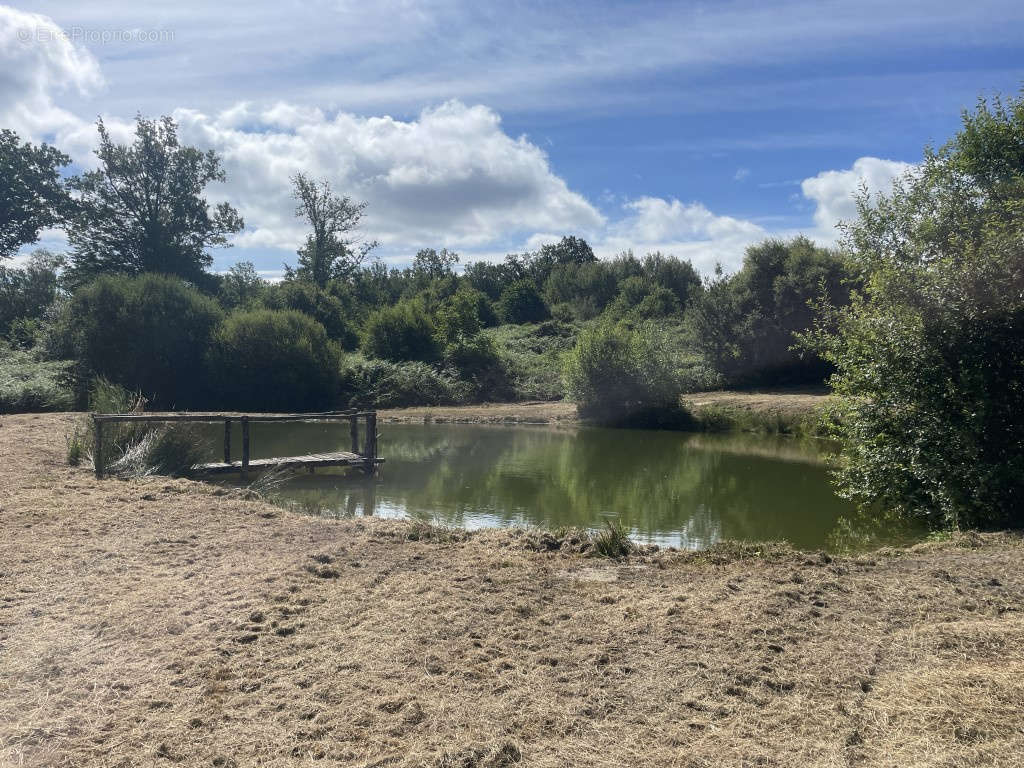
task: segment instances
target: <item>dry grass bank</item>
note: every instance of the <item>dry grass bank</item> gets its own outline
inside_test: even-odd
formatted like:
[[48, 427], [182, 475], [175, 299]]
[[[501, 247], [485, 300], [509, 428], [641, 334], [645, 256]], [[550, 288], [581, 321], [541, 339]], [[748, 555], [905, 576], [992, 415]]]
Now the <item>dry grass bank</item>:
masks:
[[383, 410], [379, 412], [379, 421], [397, 423], [497, 423], [522, 424], [575, 423], [578, 419], [575, 404], [563, 401], [544, 402], [500, 403], [463, 406], [449, 406], [417, 407]]
[[65, 416], [0, 416], [0, 765], [195, 766], [305, 765], [374, 766], [921, 766], [1021, 765], [1024, 748], [1024, 549], [1018, 536], [991, 536], [845, 560], [765, 548], [692, 557], [662, 551], [619, 564], [530, 547], [545, 545], [540, 537], [494, 531], [469, 536], [419, 536], [408, 524], [366, 519], [336, 522], [305, 518], [186, 481], [96, 481], [87, 470], [63, 466]]

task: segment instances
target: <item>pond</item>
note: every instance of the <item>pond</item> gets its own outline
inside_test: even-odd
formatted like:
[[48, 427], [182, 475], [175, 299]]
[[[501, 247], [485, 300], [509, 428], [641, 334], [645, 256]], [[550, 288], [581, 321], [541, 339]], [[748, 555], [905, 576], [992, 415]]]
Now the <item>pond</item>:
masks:
[[[704, 434], [639, 430], [447, 424], [380, 424], [379, 455], [387, 460], [374, 479], [338, 470], [289, 474], [272, 492], [300, 509], [332, 516], [410, 517], [469, 529], [497, 526], [520, 526], [600, 528], [605, 520], [620, 520], [636, 541], [692, 549], [702, 548], [722, 539], [787, 540], [799, 548], [835, 548], [838, 538], [857, 536], [850, 528], [854, 507], [833, 492], [825, 462], [826, 442], [746, 434]], [[252, 458], [349, 449], [348, 424], [306, 423], [262, 424], [252, 426]]]

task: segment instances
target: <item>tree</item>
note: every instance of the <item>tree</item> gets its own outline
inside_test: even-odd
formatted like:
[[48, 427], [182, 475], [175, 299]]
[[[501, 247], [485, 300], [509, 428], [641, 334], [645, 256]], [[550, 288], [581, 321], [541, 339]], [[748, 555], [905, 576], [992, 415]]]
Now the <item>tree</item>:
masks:
[[443, 249], [439, 252], [432, 248], [419, 250], [414, 258], [412, 269], [415, 275], [431, 280], [448, 276], [454, 273], [454, 267], [459, 261], [459, 255], [447, 249]]
[[818, 356], [806, 350], [795, 352], [796, 334], [807, 330], [813, 324], [814, 314], [810, 304], [824, 298], [833, 305], [844, 305], [848, 300], [852, 277], [849, 264], [840, 254], [817, 246], [804, 236], [789, 240], [769, 239], [748, 248], [740, 271], [728, 277], [718, 275], [707, 283], [700, 299], [691, 303], [688, 319], [694, 344], [710, 364], [732, 384], [823, 382], [830, 370]]
[[68, 186], [78, 194], [67, 232], [72, 247], [70, 275], [74, 284], [81, 284], [101, 274], [118, 273], [135, 274], [154, 272], [174, 275], [193, 282], [204, 279], [204, 270], [213, 263], [208, 248], [228, 246], [227, 236], [243, 229], [243, 223], [236, 210], [225, 201], [212, 207], [201, 194], [208, 183], [224, 181], [226, 177], [216, 153], [178, 144], [177, 127], [169, 116], [154, 121], [137, 116], [134, 142], [130, 145], [115, 144], [101, 119], [97, 122], [100, 144], [96, 152], [101, 167], [71, 179]]
[[[377, 245], [376, 241], [362, 244], [352, 235], [357, 229], [367, 206], [367, 202], [355, 202], [346, 196], [339, 196], [333, 192], [327, 178], [317, 182], [301, 172], [292, 177], [293, 196], [298, 202], [294, 215], [304, 220], [314, 229], [298, 252], [298, 268], [294, 271], [297, 277], [325, 288], [330, 279], [347, 279], [359, 266], [371, 250]], [[291, 268], [286, 266], [286, 271], [291, 274]]]
[[506, 323], [520, 324], [524, 323], [537, 322], [547, 319], [549, 312], [534, 282], [528, 279], [514, 281], [502, 290], [496, 309], [501, 320]]
[[1021, 526], [1024, 522], [1024, 223], [1024, 98], [1004, 105], [997, 99], [991, 105], [981, 100], [975, 112], [963, 114], [963, 129], [939, 151], [926, 148], [923, 163], [895, 184], [891, 194], [858, 197], [858, 218], [845, 227], [845, 245], [865, 282], [848, 307], [824, 307], [823, 317], [803, 341], [837, 367], [832, 383], [837, 399], [832, 426], [843, 447], [838, 475], [841, 491], [866, 509], [881, 507], [940, 526]]
[[227, 309], [250, 308], [262, 298], [268, 287], [268, 283], [258, 275], [252, 262], [242, 261], [232, 266], [226, 274], [221, 277], [219, 289], [219, 298], [222, 305]]
[[70, 157], [45, 143], [37, 147], [29, 143], [21, 143], [17, 133], [3, 128], [0, 132], [0, 259], [11, 258], [22, 246], [37, 242], [40, 231], [62, 221], [67, 211], [68, 197], [60, 178], [59, 170], [70, 163]]
[[8, 336], [17, 320], [22, 322], [23, 327], [33, 329], [38, 326], [38, 321], [58, 296], [59, 285], [58, 270], [63, 266], [63, 257], [43, 249], [35, 250], [26, 265], [18, 270], [0, 266], [0, 336]]

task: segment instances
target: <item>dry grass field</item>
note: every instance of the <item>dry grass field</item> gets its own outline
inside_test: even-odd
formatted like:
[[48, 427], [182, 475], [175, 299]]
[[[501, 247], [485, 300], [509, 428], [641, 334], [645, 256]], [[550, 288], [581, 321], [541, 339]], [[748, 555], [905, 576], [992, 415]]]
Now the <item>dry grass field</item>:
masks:
[[530, 532], [489, 531], [468, 535], [373, 519], [333, 521], [303, 517], [215, 488], [184, 480], [96, 481], [87, 469], [63, 464], [68, 415], [0, 416], [0, 766], [422, 766], [480, 768], [511, 766], [1019, 766], [1024, 764], [1024, 549], [1017, 535], [975, 536], [851, 558], [795, 552], [772, 546], [723, 546], [709, 553], [647, 552], [619, 562], [584, 557], [568, 542]]

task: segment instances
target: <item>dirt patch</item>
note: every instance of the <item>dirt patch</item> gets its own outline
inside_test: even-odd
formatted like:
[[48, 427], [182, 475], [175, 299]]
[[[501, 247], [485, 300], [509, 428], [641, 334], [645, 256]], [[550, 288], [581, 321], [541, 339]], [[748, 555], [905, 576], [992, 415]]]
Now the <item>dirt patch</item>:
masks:
[[96, 481], [87, 470], [63, 466], [65, 416], [0, 417], [0, 765], [171, 765], [514, 766], [658, 766], [1017, 765], [1024, 750], [1024, 583], [1019, 536], [986, 536], [850, 558], [788, 551], [777, 546], [724, 546], [700, 555], [654, 550], [619, 562], [593, 559], [540, 536], [504, 531], [435, 536], [404, 523], [364, 518], [338, 522], [302, 517], [184, 480]]

